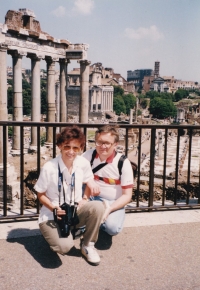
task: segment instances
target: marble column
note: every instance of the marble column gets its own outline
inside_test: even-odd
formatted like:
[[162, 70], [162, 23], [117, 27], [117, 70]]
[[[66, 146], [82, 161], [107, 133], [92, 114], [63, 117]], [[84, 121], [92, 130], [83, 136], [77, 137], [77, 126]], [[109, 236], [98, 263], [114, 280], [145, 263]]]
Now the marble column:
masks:
[[[13, 65], [13, 121], [23, 121], [23, 105], [22, 86], [22, 57], [26, 55], [27, 54], [23, 52], [19, 53], [16, 51], [12, 51], [8, 53], [12, 55]], [[13, 137], [11, 154], [14, 155], [20, 155], [20, 127], [14, 126], [13, 129]]]
[[[3, 129], [4, 128], [0, 127], [0, 184], [3, 185], [4, 183], [4, 177], [6, 178], [6, 185], [7, 183], [6, 194], [4, 191], [4, 186], [0, 186], [0, 196], [3, 197], [5, 193], [6, 195], [7, 201], [12, 203], [12, 209], [14, 209], [19, 208], [19, 204], [20, 200], [19, 196], [20, 190], [20, 183], [17, 179], [17, 174], [15, 171], [15, 167], [7, 162], [7, 156], [3, 156], [3, 141], [2, 134]], [[7, 74], [6, 67], [7, 69], [6, 60], [7, 48], [3, 45], [0, 44], [0, 120], [8, 121], [7, 120]], [[4, 176], [4, 172], [3, 161], [4, 158], [6, 158], [6, 177]], [[20, 150], [13, 150], [17, 155], [20, 154]], [[15, 90], [13, 89], [14, 92], [16, 97], [16, 87], [15, 85]], [[18, 139], [20, 139], [20, 136], [18, 135]], [[16, 77], [15, 77], [15, 83], [16, 81]], [[21, 71], [18, 72], [21, 74]], [[15, 108], [16, 111], [16, 106]], [[15, 104], [16, 105], [16, 101]]]
[[112, 112], [113, 110], [113, 90], [111, 93], [111, 100]]
[[102, 111], [103, 105], [103, 88], [101, 91], [101, 106], [100, 109], [102, 113], [103, 109]]
[[[55, 122], [55, 62], [52, 58], [48, 58], [47, 60], [46, 58], [47, 66], [47, 122]], [[53, 129], [52, 127], [48, 127], [47, 130], [46, 143], [47, 147], [49, 145], [51, 146], [53, 142]]]
[[106, 108], [106, 96], [107, 92], [105, 90], [104, 95], [104, 111], [108, 110]]
[[98, 103], [99, 91], [96, 91], [96, 112], [98, 112]]
[[96, 91], [94, 88], [93, 99], [93, 110], [95, 113], [96, 109]]
[[79, 123], [88, 123], [88, 114], [89, 96], [89, 66], [91, 62], [87, 60], [80, 60], [80, 98], [79, 117]]
[[[55, 90], [56, 106], [56, 122], [60, 122], [60, 108], [61, 110], [60, 105], [60, 82], [58, 82], [60, 81], [56, 82], [55, 86]], [[57, 131], [59, 132], [59, 128], [56, 129], [58, 129]]]
[[103, 110], [105, 113], [106, 109], [105, 102], [105, 98], [106, 92], [104, 90], [103, 97]]
[[108, 111], [108, 92], [106, 92], [106, 101], [105, 99], [106, 103], [106, 111]]
[[102, 88], [101, 95], [101, 111], [103, 111], [103, 107], [104, 105], [103, 104], [104, 92]]
[[[41, 58], [36, 57], [38, 56], [35, 56], [31, 57], [31, 121], [38, 122], [40, 122], [41, 118], [41, 97], [40, 78], [40, 62]], [[37, 149], [37, 127], [32, 127], [31, 130], [31, 140], [30, 149], [36, 151]]]
[[93, 104], [94, 92], [95, 91], [91, 90], [91, 106], [90, 111], [93, 112]]
[[[3, 121], [7, 121], [8, 116], [7, 113], [7, 74], [6, 69], [7, 67], [6, 62], [7, 52], [7, 48], [2, 45], [0, 45], [0, 120]], [[3, 166], [3, 127], [0, 127], [0, 168], [4, 167]]]
[[106, 111], [105, 100], [105, 96], [106, 92], [104, 90], [103, 99], [103, 111], [105, 112]]
[[70, 61], [66, 61], [65, 59], [60, 59], [59, 64], [60, 62], [60, 117], [59, 121], [62, 122], [67, 122], [67, 66]]
[[112, 93], [110, 91], [110, 111], [112, 111]]

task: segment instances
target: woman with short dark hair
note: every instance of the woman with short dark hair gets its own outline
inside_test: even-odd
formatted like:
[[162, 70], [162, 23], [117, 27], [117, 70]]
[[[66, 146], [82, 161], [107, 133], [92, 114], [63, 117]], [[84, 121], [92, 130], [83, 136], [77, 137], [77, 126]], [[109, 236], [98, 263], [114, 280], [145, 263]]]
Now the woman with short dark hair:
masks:
[[[82, 184], [86, 183], [89, 188], [95, 193], [99, 193], [99, 187], [95, 184], [93, 175], [90, 164], [85, 158], [79, 155], [83, 149], [85, 144], [85, 137], [81, 129], [77, 126], [70, 126], [63, 129], [61, 133], [57, 134], [57, 139], [56, 143], [60, 151], [60, 155], [46, 163], [41, 170], [39, 178], [34, 188], [37, 191], [39, 200], [42, 205], [39, 217], [39, 225], [41, 233], [49, 244], [51, 249], [56, 252], [63, 254], [67, 253], [74, 245], [73, 239], [70, 231], [67, 237], [63, 237], [62, 233], [63, 229], [59, 224], [67, 217], [66, 212], [66, 207], [77, 211], [76, 212], [77, 228], [86, 226], [86, 230], [83, 234], [83, 241], [81, 247], [81, 252], [89, 263], [96, 265], [100, 263], [100, 258], [94, 246], [94, 245], [98, 238], [99, 226], [100, 226], [105, 209], [103, 204], [97, 201], [94, 203], [89, 202], [86, 196], [82, 196]], [[64, 232], [69, 230], [68, 221], [63, 224], [67, 224], [64, 229]]]

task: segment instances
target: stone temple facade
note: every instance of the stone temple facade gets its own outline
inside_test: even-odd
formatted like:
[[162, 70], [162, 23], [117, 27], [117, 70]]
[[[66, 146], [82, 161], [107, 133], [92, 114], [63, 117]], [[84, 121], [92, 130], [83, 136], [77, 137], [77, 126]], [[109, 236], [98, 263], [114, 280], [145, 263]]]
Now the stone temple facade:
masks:
[[[101, 62], [96, 64], [90, 65], [89, 70], [89, 100], [88, 98], [89, 106], [89, 111], [88, 113], [90, 118], [95, 117], [99, 117], [108, 112], [113, 112], [113, 91], [114, 93], [113, 83], [110, 78], [105, 78], [102, 71], [103, 69]], [[76, 68], [68, 73], [68, 115], [76, 115], [77, 109], [77, 104], [79, 103], [80, 93], [80, 68]], [[117, 81], [114, 82], [117, 86]]]
[[[107, 116], [108, 117], [114, 115], [113, 110], [113, 98], [114, 90], [113, 86], [120, 86], [124, 89], [124, 93], [126, 94], [135, 92], [135, 87], [133, 82], [128, 82], [119, 74], [115, 73], [113, 69], [106, 67], [104, 68], [100, 62], [98, 62], [89, 66], [89, 100], [88, 98], [89, 105], [89, 109], [88, 113], [90, 118], [95, 117]], [[79, 103], [80, 89], [80, 68], [75, 68], [68, 73], [68, 115], [77, 115], [77, 104]]]

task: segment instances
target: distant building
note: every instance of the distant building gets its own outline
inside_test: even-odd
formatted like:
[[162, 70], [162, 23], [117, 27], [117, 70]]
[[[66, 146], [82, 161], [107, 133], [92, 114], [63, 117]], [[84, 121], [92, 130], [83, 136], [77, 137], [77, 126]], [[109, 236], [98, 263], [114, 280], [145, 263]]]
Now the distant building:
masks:
[[[113, 98], [114, 90], [113, 86], [120, 86], [124, 89], [125, 93], [130, 93], [128, 92], [135, 93], [135, 87], [133, 82], [128, 83], [120, 74], [114, 72], [113, 68], [104, 68], [100, 62], [92, 64], [89, 68], [89, 100], [88, 98], [89, 104], [89, 117], [99, 117], [103, 114], [113, 111]], [[77, 107], [79, 103], [80, 99], [80, 68], [75, 68], [68, 73], [68, 114], [74, 115], [77, 114]]]
[[163, 76], [163, 78], [167, 84], [169, 88], [169, 93], [173, 93], [173, 94], [179, 89], [191, 90], [195, 89], [199, 89], [199, 87], [198, 82], [190, 81], [183, 81], [179, 79], [175, 79], [174, 76], [169, 77], [165, 76]]
[[150, 90], [152, 91], [156, 91], [160, 93], [163, 92], [168, 92], [169, 88], [167, 84], [163, 78], [159, 77], [155, 78], [152, 82], [150, 86]]
[[176, 84], [177, 80], [173, 77], [175, 76], [163, 76], [163, 78], [167, 84], [169, 88], [168, 93], [170, 93], [174, 94], [177, 90], [177, 82]]
[[154, 67], [154, 72], [150, 75], [145, 75], [143, 79], [143, 89], [146, 93], [147, 92], [150, 90], [151, 85], [154, 80], [160, 76], [159, 74], [160, 72], [160, 62], [158, 61], [156, 61]]
[[192, 81], [188, 81], [176, 80], [177, 89], [181, 89], [180, 88], [188, 90], [197, 89], [199, 88], [199, 86], [197, 82]]
[[154, 77], [154, 71], [151, 69], [136, 69], [138, 70], [130, 71], [132, 70], [127, 71], [127, 80], [128, 82], [133, 81], [133, 82], [135, 86], [136, 90], [144, 88], [143, 87], [143, 81], [145, 76], [152, 77], [150, 76]]
[[13, 75], [13, 71], [12, 67], [7, 67], [7, 77], [12, 77]]
[[154, 75], [152, 76], [144, 76], [143, 83], [143, 89], [146, 93], [147, 92], [150, 90], [150, 87], [155, 78]]

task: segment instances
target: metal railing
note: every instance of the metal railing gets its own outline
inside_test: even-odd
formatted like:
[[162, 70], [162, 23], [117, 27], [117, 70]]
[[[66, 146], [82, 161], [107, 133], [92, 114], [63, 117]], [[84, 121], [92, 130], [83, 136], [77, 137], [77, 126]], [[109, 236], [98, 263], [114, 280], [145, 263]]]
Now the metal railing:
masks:
[[[124, 152], [130, 159], [134, 159], [138, 165], [137, 176], [135, 179], [135, 187], [133, 191], [133, 200], [126, 208], [126, 212], [144, 210], [152, 210], [190, 208], [195, 208], [200, 207], [200, 176], [199, 172], [200, 156], [198, 151], [193, 143], [197, 142], [199, 138], [194, 136], [199, 134], [200, 126], [184, 125], [155, 125], [121, 124], [118, 125], [121, 132], [121, 143], [124, 147]], [[0, 201], [2, 205], [0, 211], [0, 221], [27, 219], [35, 218], [39, 215], [40, 205], [37, 200], [35, 207], [26, 209], [25, 203], [24, 180], [25, 180], [24, 159], [25, 155], [24, 132], [26, 128], [37, 127], [37, 150], [32, 156], [35, 160], [37, 174], [39, 175], [41, 164], [41, 128], [45, 128], [45, 130], [49, 127], [53, 127], [53, 139], [51, 151], [51, 158], [56, 157], [56, 131], [66, 126], [71, 126], [71, 123], [25, 122], [0, 121], [0, 127], [2, 134], [3, 156], [2, 172], [0, 182], [0, 186], [2, 190], [0, 197]], [[7, 137], [8, 127], [13, 127], [20, 126], [20, 154], [18, 158], [19, 173], [17, 180], [20, 186], [20, 190], [18, 198], [19, 202], [18, 208], [14, 207], [10, 198], [10, 186], [8, 181], [9, 165], [9, 159], [13, 160], [9, 155], [9, 142]], [[90, 130], [100, 127], [103, 124], [76, 124], [83, 129], [86, 136]], [[155, 197], [155, 187], [160, 188], [159, 197]], [[196, 169], [191, 171], [192, 166], [193, 158], [196, 163]], [[137, 140], [133, 145], [130, 139], [137, 135]], [[170, 186], [171, 194], [167, 194], [169, 187], [169, 182], [174, 183]], [[171, 157], [171, 171], [167, 171], [170, 161]], [[191, 193], [191, 185], [195, 183], [195, 191], [193, 188]], [[170, 147], [173, 140], [176, 145], [172, 148]], [[185, 188], [180, 187], [180, 178]], [[160, 131], [163, 135], [162, 142], [159, 133]], [[145, 192], [143, 184], [147, 184]], [[180, 198], [180, 191], [184, 196]], [[185, 141], [184, 149], [181, 147]], [[160, 168], [158, 173], [157, 171], [158, 166]], [[185, 174], [183, 179], [181, 174]], [[173, 153], [173, 156], [169, 155]]]

